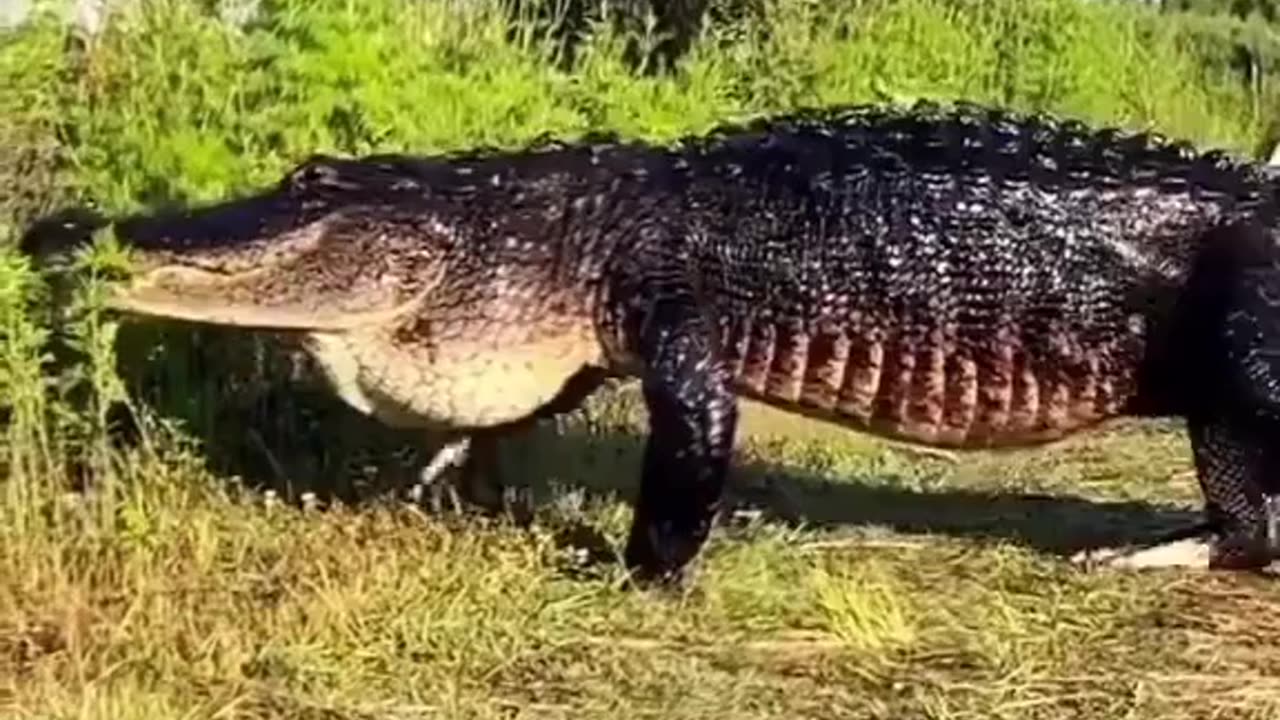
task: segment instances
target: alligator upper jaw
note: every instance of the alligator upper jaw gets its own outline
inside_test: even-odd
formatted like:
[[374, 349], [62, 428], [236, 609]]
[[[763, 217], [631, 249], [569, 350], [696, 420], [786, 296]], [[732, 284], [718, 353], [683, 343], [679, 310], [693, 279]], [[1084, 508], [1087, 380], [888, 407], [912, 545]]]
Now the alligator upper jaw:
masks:
[[294, 305], [274, 305], [235, 300], [240, 294], [233, 276], [185, 266], [161, 268], [112, 287], [104, 300], [107, 309], [126, 314], [195, 323], [254, 329], [310, 332], [341, 332], [363, 328], [391, 321], [410, 311], [418, 303], [418, 298], [405, 302], [360, 309], [322, 308]]

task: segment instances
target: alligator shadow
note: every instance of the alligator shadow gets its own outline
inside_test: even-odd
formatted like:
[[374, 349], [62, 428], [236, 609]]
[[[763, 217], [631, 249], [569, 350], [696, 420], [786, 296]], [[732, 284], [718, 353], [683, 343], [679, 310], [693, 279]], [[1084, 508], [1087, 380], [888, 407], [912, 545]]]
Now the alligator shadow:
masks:
[[[419, 470], [440, 443], [419, 433], [389, 429], [343, 405], [317, 381], [304, 356], [287, 352], [268, 339], [230, 330], [150, 323], [121, 328], [120, 368], [130, 394], [164, 417], [178, 420], [201, 442], [204, 460], [212, 471], [297, 503], [304, 494], [357, 506], [402, 495], [416, 483]], [[1137, 501], [1104, 501], [1067, 494], [1039, 494], [952, 488], [918, 491], [872, 475], [834, 478], [771, 462], [745, 459], [735, 465], [728, 497], [731, 508], [775, 522], [812, 528], [882, 528], [906, 534], [933, 534], [987, 541], [1007, 541], [1052, 554], [1068, 554], [1083, 548], [1129, 543], [1199, 521], [1198, 512]], [[643, 447], [632, 410], [596, 412], [569, 422], [548, 422], [503, 444], [501, 465], [506, 481], [527, 487], [537, 506], [555, 505], [571, 495], [586, 501], [630, 500], [635, 493]], [[578, 527], [565, 542], [576, 545], [606, 542], [596, 533], [596, 541], [584, 540], [586, 529]], [[159, 341], [167, 348], [163, 354], [143, 352]]]
[[1099, 500], [1070, 494], [1021, 493], [956, 489], [917, 491], [870, 482], [871, 478], [855, 477], [840, 481], [800, 474], [788, 468], [771, 468], [767, 472], [783, 479], [771, 483], [773, 491], [763, 495], [768, 503], [765, 515], [777, 521], [828, 529], [851, 526], [884, 527], [903, 534], [930, 534], [990, 541], [1007, 541], [1043, 552], [1066, 556], [1083, 549], [1122, 545], [1153, 538], [1167, 532], [1190, 527], [1202, 519], [1201, 514], [1187, 509], [1138, 501]]
[[[724, 520], [731, 523], [740, 516], [820, 531], [885, 530], [911, 535], [937, 535], [989, 542], [1009, 542], [1050, 554], [1069, 555], [1086, 548], [1114, 546], [1153, 539], [1164, 533], [1192, 526], [1202, 520], [1201, 514], [1188, 508], [1131, 500], [1101, 500], [1068, 493], [1036, 493], [949, 487], [921, 491], [868, 472], [836, 477], [809, 471], [789, 464], [744, 458], [734, 464], [727, 496], [729, 510]], [[636, 490], [644, 438], [634, 433], [597, 434], [570, 427], [566, 432], [542, 427], [503, 461], [519, 467], [537, 467], [542, 475], [557, 478], [553, 488], [542, 478], [534, 478], [542, 503], [568, 488], [590, 498], [621, 498], [630, 501]]]

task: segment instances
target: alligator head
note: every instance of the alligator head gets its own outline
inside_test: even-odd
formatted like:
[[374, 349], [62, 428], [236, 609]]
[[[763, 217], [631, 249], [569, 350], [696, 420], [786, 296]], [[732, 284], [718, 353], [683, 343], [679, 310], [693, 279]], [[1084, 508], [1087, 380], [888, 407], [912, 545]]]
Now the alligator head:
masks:
[[274, 188], [253, 195], [203, 207], [131, 216], [110, 220], [90, 211], [65, 211], [33, 225], [21, 240], [24, 252], [46, 259], [90, 241], [96, 232], [110, 226], [121, 246], [130, 253], [130, 279], [113, 285], [107, 306], [127, 313], [193, 322], [287, 331], [344, 331], [385, 321], [411, 309], [440, 276], [451, 232], [424, 193], [406, 192], [375, 166], [314, 158], [300, 167]]

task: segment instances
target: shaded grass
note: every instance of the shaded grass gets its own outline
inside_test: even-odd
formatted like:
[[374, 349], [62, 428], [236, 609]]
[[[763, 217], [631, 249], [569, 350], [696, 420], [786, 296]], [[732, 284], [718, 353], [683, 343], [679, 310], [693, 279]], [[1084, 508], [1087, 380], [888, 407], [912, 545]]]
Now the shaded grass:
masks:
[[[356, 416], [318, 388], [304, 361], [257, 337], [171, 326], [121, 326], [97, 313], [95, 295], [117, 260], [108, 248], [81, 259], [85, 285], [46, 287], [5, 242], [0, 247], [0, 715], [25, 718], [816, 717], [866, 718], [1273, 717], [1277, 710], [1275, 588], [1254, 579], [1168, 572], [1084, 574], [1062, 559], [1082, 543], [1109, 542], [1184, 521], [1199, 503], [1178, 424], [1130, 423], [1041, 450], [937, 458], [749, 405], [731, 497], [737, 509], [715, 533], [692, 584], [677, 594], [624, 591], [614, 557], [629, 520], [644, 421], [633, 392], [606, 393], [575, 416], [512, 443], [505, 461], [512, 480], [533, 484], [542, 503], [534, 529], [407, 508], [393, 498], [431, 444]], [[1200, 60], [1183, 30], [1138, 7], [1058, 1], [768, 3], [769, 27], [734, 28], [728, 39], [704, 38], [672, 77], [636, 77], [626, 70], [619, 39], [606, 33], [587, 41], [573, 70], [562, 73], [485, 3], [349, 3], [285, 0], [243, 33], [223, 27], [197, 2], [150, 2], [74, 53], [52, 20], [0, 41], [0, 130], [5, 238], [32, 216], [71, 198], [94, 198], [109, 210], [210, 199], [270, 181], [310, 152], [432, 151], [602, 130], [662, 140], [741, 114], [847, 101], [970, 98], [1159, 130], [1242, 152], [1259, 144], [1265, 102]], [[54, 312], [50, 292], [67, 292], [74, 303]], [[301, 508], [303, 493], [316, 492], [323, 508]]]

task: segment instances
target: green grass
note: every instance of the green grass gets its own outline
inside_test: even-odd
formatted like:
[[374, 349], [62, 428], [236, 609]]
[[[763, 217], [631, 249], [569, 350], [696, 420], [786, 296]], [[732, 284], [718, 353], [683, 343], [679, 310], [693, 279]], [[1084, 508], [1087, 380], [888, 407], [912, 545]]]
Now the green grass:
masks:
[[[1082, 573], [1064, 560], [1074, 548], [1184, 521], [1199, 505], [1185, 440], [1177, 423], [1129, 423], [1040, 450], [938, 457], [749, 405], [730, 499], [739, 508], [716, 533], [681, 594], [625, 591], [613, 557], [629, 521], [644, 418], [632, 387], [605, 394], [575, 416], [512, 443], [505, 458], [508, 474], [537, 488], [540, 506], [534, 530], [408, 508], [389, 492], [430, 448], [429, 440], [387, 430], [337, 404], [298, 359], [261, 338], [193, 328], [123, 325], [97, 311], [96, 295], [118, 259], [107, 249], [84, 257], [77, 287], [46, 285], [8, 242], [37, 213], [86, 197], [111, 210], [211, 199], [267, 182], [311, 152], [432, 151], [609, 130], [659, 141], [752, 113], [855, 100], [976, 99], [1160, 131], [1244, 153], [1261, 148], [1277, 99], [1227, 75], [1186, 28], [1133, 5], [1050, 0], [771, 3], [769, 32], [731, 27], [699, 44], [673, 77], [632, 76], [608, 32], [591, 41], [580, 67], [560, 73], [537, 47], [512, 39], [488, 3], [280, 1], [262, 27], [230, 31], [196, 3], [166, 0], [124, 17], [77, 53], [52, 21], [0, 38], [0, 510], [0, 716], [20, 718], [777, 718], [1271, 718], [1280, 712], [1278, 590], [1260, 579], [1176, 572]], [[298, 502], [310, 490], [321, 507]]]

